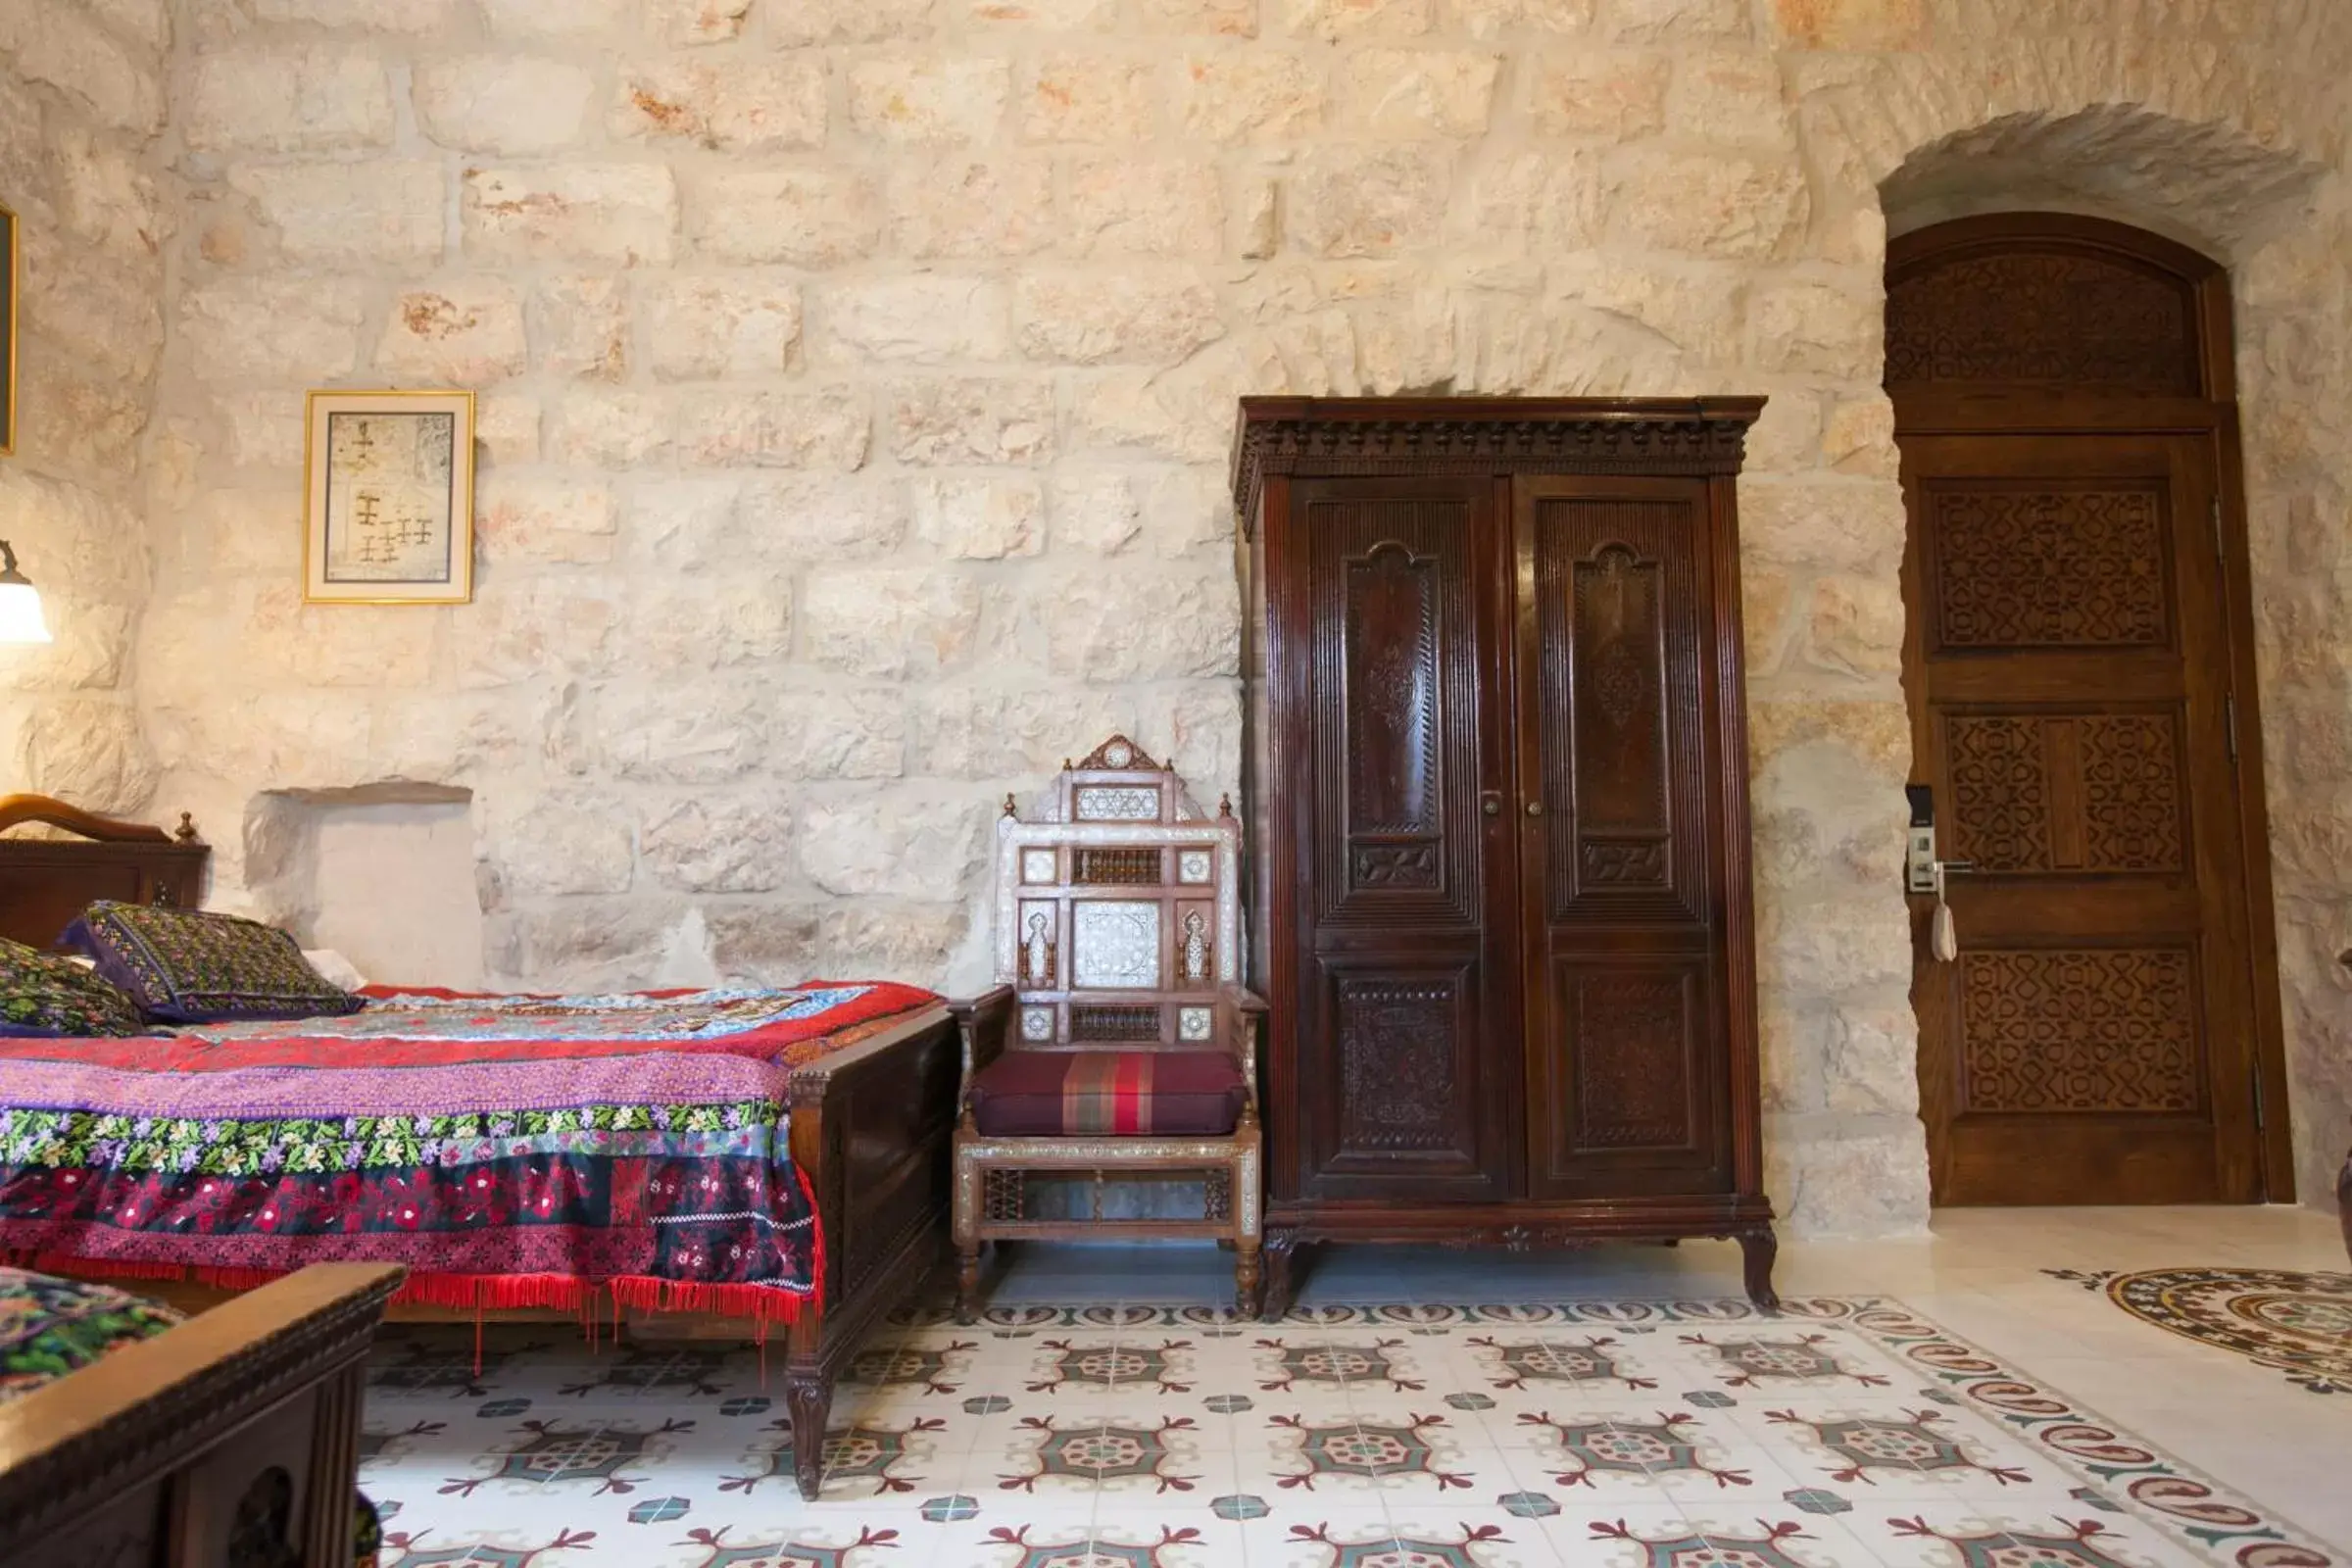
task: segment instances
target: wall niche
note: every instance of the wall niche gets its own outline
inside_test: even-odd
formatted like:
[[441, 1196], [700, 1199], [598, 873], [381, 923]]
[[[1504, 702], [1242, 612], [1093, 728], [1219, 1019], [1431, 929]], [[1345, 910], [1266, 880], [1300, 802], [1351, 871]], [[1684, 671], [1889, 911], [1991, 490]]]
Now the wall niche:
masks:
[[245, 824], [249, 889], [259, 917], [292, 931], [306, 949], [331, 948], [346, 956], [370, 982], [479, 988], [484, 978], [482, 912], [477, 885], [471, 791], [406, 780], [351, 788], [269, 791], [254, 798]]

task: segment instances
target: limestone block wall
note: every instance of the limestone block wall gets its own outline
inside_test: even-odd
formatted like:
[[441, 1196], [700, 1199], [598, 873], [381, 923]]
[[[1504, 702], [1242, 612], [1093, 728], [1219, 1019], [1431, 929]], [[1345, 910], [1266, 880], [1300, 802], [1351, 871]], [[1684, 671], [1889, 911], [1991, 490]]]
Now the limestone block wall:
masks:
[[141, 447], [164, 341], [169, 205], [148, 154], [164, 122], [169, 26], [164, 0], [24, 0], [0, 6], [0, 202], [17, 214], [20, 251], [19, 419], [15, 455], [0, 459], [0, 536], [15, 545], [24, 572], [42, 592], [55, 642], [45, 647], [0, 646], [0, 789], [35, 788], [96, 809], [134, 811], [145, 807], [156, 775], [129, 695], [132, 642], [149, 584]]
[[[2199, 234], [2240, 268], [2277, 774], [2328, 782], [2280, 820], [2298, 1062], [2341, 1119], [2347, 824], [2340, 758], [2299, 732], [2346, 733], [2341, 571], [2344, 261], [2336, 209], [2348, 20], [2320, 0], [183, 0], [172, 50], [165, 152], [185, 195], [166, 246], [168, 345], [148, 442], [156, 587], [142, 626], [137, 695], [169, 808], [195, 808], [220, 847], [220, 902], [245, 898], [245, 830], [269, 791], [469, 790], [490, 975], [556, 985], [877, 970], [962, 986], [977, 980], [989, 804], [1117, 727], [1179, 762], [1207, 799], [1236, 783], [1238, 612], [1222, 469], [1236, 397], [1249, 392], [1769, 393], [1741, 488], [1772, 1190], [1799, 1233], [1901, 1233], [1926, 1217], [1898, 855], [1909, 737], [1899, 683], [1901, 508], [1880, 364], [1886, 185], [1926, 150], [2011, 167], [2057, 192]], [[482, 394], [479, 597], [463, 609], [304, 607], [298, 585], [305, 387], [468, 385]]]
[[2339, 956], [2352, 952], [2352, 304], [2343, 277], [2352, 240], [2352, 193], [2331, 179], [2301, 220], [2247, 261], [2237, 273], [2240, 391], [2247, 404], [2246, 468], [2253, 505], [2249, 522], [2258, 590], [2256, 628], [2270, 782], [2271, 844], [2299, 1191], [2304, 1202], [2327, 1205], [2352, 1135], [2352, 975]]

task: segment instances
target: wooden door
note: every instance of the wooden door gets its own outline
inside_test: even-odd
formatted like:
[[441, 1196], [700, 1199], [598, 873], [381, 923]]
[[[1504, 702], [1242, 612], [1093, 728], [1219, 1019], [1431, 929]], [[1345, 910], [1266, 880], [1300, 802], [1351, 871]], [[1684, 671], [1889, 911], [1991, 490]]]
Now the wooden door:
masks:
[[1685, 1195], [1729, 1191], [1730, 1082], [1721, 854], [1707, 827], [1721, 815], [1710, 720], [1721, 700], [1710, 658], [1716, 642], [1708, 487], [1703, 480], [1524, 476], [1515, 481], [1519, 869], [1531, 1195], [1558, 1199]]
[[1330, 1199], [1494, 1200], [1514, 1189], [1518, 1034], [1504, 744], [1508, 558], [1491, 477], [1297, 479], [1274, 550], [1289, 555], [1276, 618], [1308, 642], [1291, 710], [1307, 716], [1298, 752], [1272, 764], [1290, 771], [1295, 841], [1308, 850], [1297, 868], [1297, 1077], [1287, 1104], [1276, 1105], [1278, 1147], [1294, 1152], [1300, 1196]]
[[1960, 953], [1945, 963], [1929, 951], [1930, 900], [1914, 898], [1922, 1111], [1938, 1203], [2241, 1201], [2292, 1197], [2234, 403], [2228, 276], [2211, 259], [2125, 224], [2057, 215], [1992, 215], [1904, 234], [1888, 247], [1887, 367], [1907, 508], [1905, 689], [1914, 726], [1914, 780], [1934, 789], [1938, 855], [1973, 866], [1949, 879]]
[[2214, 525], [2217, 498], [2211, 442], [2194, 436], [2105, 433], [1911, 437], [1903, 443], [1916, 670], [1915, 752], [1935, 792], [1940, 855], [1969, 866], [1948, 879], [1960, 954], [1918, 970], [1923, 1102], [1938, 1201], [1952, 1203], [2250, 1201], [2260, 1195], [2253, 1103], [2255, 1035], [2244, 873], [2238, 838], [2228, 637]]

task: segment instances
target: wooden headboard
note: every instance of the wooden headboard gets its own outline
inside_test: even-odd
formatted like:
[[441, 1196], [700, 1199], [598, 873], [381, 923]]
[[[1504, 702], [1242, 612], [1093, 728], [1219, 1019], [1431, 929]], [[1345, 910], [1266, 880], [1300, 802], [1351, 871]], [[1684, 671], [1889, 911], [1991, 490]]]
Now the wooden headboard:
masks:
[[[46, 950], [90, 903], [102, 899], [195, 907], [202, 898], [209, 850], [184, 812], [177, 832], [98, 816], [43, 795], [18, 794], [0, 797], [0, 937]], [[10, 830], [30, 823], [47, 824], [76, 838], [10, 836]]]

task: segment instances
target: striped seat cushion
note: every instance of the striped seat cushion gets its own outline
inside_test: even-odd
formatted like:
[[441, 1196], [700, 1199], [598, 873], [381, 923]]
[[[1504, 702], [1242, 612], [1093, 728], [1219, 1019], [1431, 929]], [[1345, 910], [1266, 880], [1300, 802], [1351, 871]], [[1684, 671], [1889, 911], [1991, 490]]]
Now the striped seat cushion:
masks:
[[1221, 1136], [1235, 1131], [1245, 1101], [1245, 1088], [1237, 1062], [1225, 1052], [1067, 1052], [1012, 1051], [978, 1075], [972, 1093], [975, 1120], [981, 1133], [998, 1136], [1134, 1135]]

